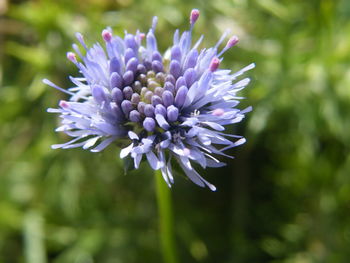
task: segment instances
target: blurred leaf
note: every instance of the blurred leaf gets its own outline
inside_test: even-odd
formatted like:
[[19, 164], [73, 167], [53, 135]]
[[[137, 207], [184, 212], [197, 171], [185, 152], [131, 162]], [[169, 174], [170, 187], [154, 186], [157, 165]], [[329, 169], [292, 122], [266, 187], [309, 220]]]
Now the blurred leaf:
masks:
[[47, 262], [46, 258], [45, 245], [44, 239], [45, 235], [43, 228], [44, 223], [43, 218], [37, 211], [30, 211], [25, 214], [24, 220], [24, 230], [25, 248], [26, 262], [31, 263], [43, 263]]
[[44, 69], [44, 68], [48, 67], [49, 61], [49, 55], [45, 49], [38, 47], [30, 47], [19, 44], [15, 42], [7, 42], [5, 49], [5, 52], [19, 59], [40, 69]]

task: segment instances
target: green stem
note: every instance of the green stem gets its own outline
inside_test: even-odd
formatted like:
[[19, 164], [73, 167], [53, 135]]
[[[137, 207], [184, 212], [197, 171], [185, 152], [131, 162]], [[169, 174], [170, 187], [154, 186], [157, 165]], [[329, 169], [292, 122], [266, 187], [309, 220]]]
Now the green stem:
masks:
[[175, 244], [174, 232], [173, 227], [173, 218], [172, 211], [171, 194], [170, 190], [163, 178], [160, 170], [155, 171], [156, 189], [156, 193], [158, 206], [159, 218], [160, 230], [159, 228], [160, 234], [160, 239], [162, 252], [165, 263], [176, 263], [178, 262], [176, 253]]

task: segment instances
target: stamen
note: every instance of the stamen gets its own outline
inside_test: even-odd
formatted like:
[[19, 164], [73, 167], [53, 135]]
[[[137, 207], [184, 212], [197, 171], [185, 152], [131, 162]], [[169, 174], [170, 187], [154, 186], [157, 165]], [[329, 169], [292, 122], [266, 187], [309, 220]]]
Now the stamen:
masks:
[[211, 62], [209, 68], [210, 71], [212, 72], [216, 71], [220, 64], [220, 61], [218, 57], [214, 57]]
[[112, 34], [107, 30], [105, 28], [102, 32], [102, 36], [103, 38], [106, 42], [110, 42], [112, 38]]
[[67, 102], [63, 100], [62, 99], [59, 103], [59, 106], [66, 109], [70, 107], [69, 106]]
[[199, 17], [200, 13], [198, 9], [193, 9], [191, 12], [190, 18], [191, 30], [193, 26]]
[[228, 41], [226, 47], [230, 48], [237, 44], [239, 40], [239, 38], [235, 35], [231, 37]]
[[223, 49], [218, 55], [219, 58], [222, 55], [229, 49], [235, 45], [239, 42], [239, 38], [235, 35], [231, 37], [228, 41], [226, 45]]
[[77, 61], [75, 53], [71, 52], [67, 52], [67, 57], [71, 62], [76, 63]]
[[197, 109], [195, 109], [191, 114], [192, 117], [196, 117], [196, 116], [200, 115], [200, 111]]

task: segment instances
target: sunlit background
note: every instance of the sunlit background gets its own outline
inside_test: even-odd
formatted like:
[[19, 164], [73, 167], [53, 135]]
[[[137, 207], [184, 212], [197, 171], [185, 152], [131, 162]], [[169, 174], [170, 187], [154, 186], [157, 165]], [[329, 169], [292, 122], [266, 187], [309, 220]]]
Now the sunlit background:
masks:
[[124, 34], [124, 29], [147, 31], [155, 14], [160, 18], [156, 33], [161, 51], [171, 44], [173, 31], [177, 28], [188, 29], [188, 15], [192, 8], [200, 8], [201, 14], [195, 29], [195, 37], [205, 34], [203, 46], [213, 46], [226, 28], [240, 37], [239, 45], [227, 52], [222, 66], [237, 70], [254, 61], [257, 68], [247, 73], [253, 82], [240, 94], [246, 98], [240, 107], [252, 105], [254, 109], [244, 122], [234, 126], [232, 132], [245, 135], [248, 140], [246, 144], [231, 151], [235, 157], [225, 168], [202, 171], [202, 175], [217, 186], [217, 192], [199, 188], [184, 178], [178, 170], [172, 192], [177, 250], [181, 262], [257, 263], [268, 262], [274, 263], [349, 262], [350, 256], [350, 2], [346, 0], [218, 0], [212, 1], [186, 0], [60, 0], [12, 1], [0, 0], [0, 262], [55, 263], [117, 263], [162, 262], [158, 234], [158, 216], [154, 188], [154, 177], [147, 165], [125, 175], [117, 148], [110, 147], [101, 153], [91, 153], [82, 149], [52, 150], [49, 145], [66, 141], [66, 136], [53, 132], [58, 122], [57, 116], [46, 112], [47, 107], [56, 107], [59, 99], [65, 99], [65, 95], [43, 84], [40, 80], [47, 78], [64, 87], [69, 87], [68, 75], [76, 75], [76, 69], [66, 58], [76, 31], [83, 32], [89, 44], [101, 40], [101, 30], [110, 25], [116, 34]]

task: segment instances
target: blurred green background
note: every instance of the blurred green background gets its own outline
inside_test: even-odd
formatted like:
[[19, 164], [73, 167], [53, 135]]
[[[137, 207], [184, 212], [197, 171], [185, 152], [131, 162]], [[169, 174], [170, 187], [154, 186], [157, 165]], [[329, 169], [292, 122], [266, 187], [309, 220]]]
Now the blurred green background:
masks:
[[241, 106], [253, 105], [254, 109], [243, 123], [238, 124], [233, 132], [246, 135], [248, 143], [230, 152], [237, 157], [224, 168], [201, 171], [204, 176], [218, 187], [217, 193], [200, 188], [178, 175], [172, 192], [176, 238], [180, 262], [266, 263], [350, 262], [350, 2], [346, 0], [220, 0], [210, 1], [188, 0], [66, 0], [60, 1], [38, 0], [34, 1], [0, 0], [0, 263], [26, 262], [31, 263], [75, 263], [162, 262], [158, 234], [158, 217], [154, 189], [154, 178], [147, 165], [124, 176], [117, 148], [110, 147], [101, 153], [95, 154], [81, 149], [51, 150], [50, 144], [66, 142], [67, 137], [53, 132], [58, 120], [56, 115], [46, 113], [46, 108], [56, 106], [59, 99], [66, 98], [64, 94], [42, 84], [41, 79], [45, 77], [64, 87], [69, 87], [68, 75], [77, 75], [77, 70], [65, 58], [66, 51], [70, 51], [76, 30], [82, 32], [90, 44], [101, 39], [101, 30], [109, 25], [118, 33], [148, 30], [153, 14], [159, 17], [157, 32], [160, 47], [164, 51], [171, 41], [175, 28], [188, 29], [188, 13], [193, 7], [201, 10], [201, 16], [195, 29], [195, 37], [205, 34], [203, 46], [213, 46], [226, 28], [240, 37], [240, 44], [225, 54], [224, 66], [236, 70], [252, 62], [256, 62], [256, 69], [248, 73], [254, 82], [240, 94], [246, 97]]

